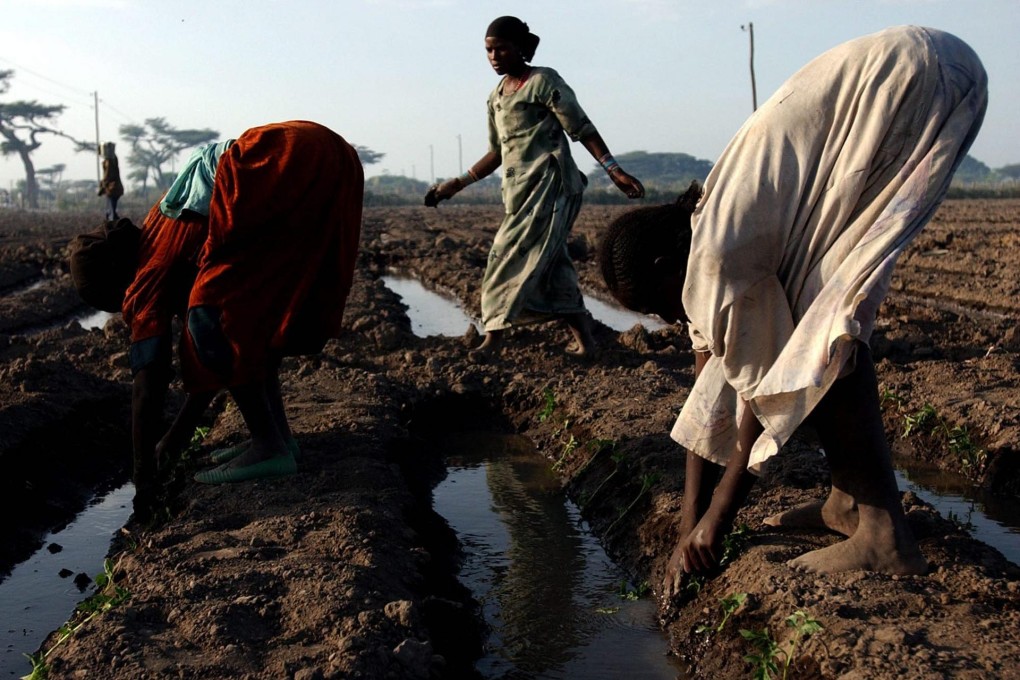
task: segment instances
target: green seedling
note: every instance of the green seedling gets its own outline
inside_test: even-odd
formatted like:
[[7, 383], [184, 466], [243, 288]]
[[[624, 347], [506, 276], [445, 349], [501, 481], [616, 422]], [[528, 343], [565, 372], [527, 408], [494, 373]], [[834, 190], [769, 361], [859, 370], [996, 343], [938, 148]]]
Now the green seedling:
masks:
[[[796, 652], [798, 645], [824, 629], [821, 624], [803, 611], [799, 610], [785, 619], [786, 625], [793, 629], [793, 635], [785, 648], [773, 638], [767, 628], [757, 631], [741, 629], [740, 633], [755, 649], [755, 653], [746, 655], [744, 659], [753, 665], [752, 677], [756, 680], [771, 680], [776, 677], [784, 680], [788, 677], [790, 665], [796, 657]], [[781, 654], [783, 658], [781, 674], [778, 662]]]
[[622, 510], [616, 520], [610, 525], [606, 531], [607, 536], [612, 531], [616, 524], [620, 522], [633, 508], [660, 478], [659, 473], [651, 473], [642, 476], [642, 484], [638, 493], [628, 506]]
[[755, 651], [744, 656], [743, 660], [752, 664], [752, 679], [757, 680], [771, 680], [778, 676], [779, 670], [776, 659], [781, 652], [780, 645], [773, 639], [769, 630], [766, 628], [759, 631], [754, 631], [746, 629], [740, 629], [739, 634], [751, 644]]
[[544, 403], [543, 408], [539, 411], [538, 418], [539, 422], [545, 422], [550, 417], [551, 417], [556, 407], [556, 402], [554, 393], [551, 388], [546, 387], [543, 391], [543, 397]]
[[917, 413], [912, 415], [908, 414], [904, 416], [905, 425], [902, 437], [907, 438], [916, 431], [920, 432], [926, 429], [930, 429], [937, 417], [936, 411], [932, 405], [926, 403]]
[[621, 580], [618, 595], [623, 599], [630, 601], [635, 601], [644, 597], [650, 592], [651, 588], [646, 580], [633, 587], [625, 580]]
[[559, 458], [553, 465], [552, 468], [554, 471], [558, 471], [562, 469], [566, 462], [568, 457], [575, 451], [579, 443], [572, 433], [568, 440], [564, 445], [564, 449]]
[[904, 398], [891, 390], [887, 388], [883, 388], [880, 394], [880, 404], [883, 408], [888, 404], [894, 405], [897, 409], [901, 408], [904, 402]]
[[115, 582], [115, 567], [112, 559], [105, 559], [104, 564], [104, 572], [95, 577], [96, 592], [78, 605], [71, 621], [61, 626], [58, 630], [57, 640], [47, 651], [27, 656], [33, 668], [31, 674], [23, 677], [31, 680], [42, 680], [48, 677], [48, 667], [45, 660], [55, 649], [98, 615], [110, 610], [126, 601], [130, 598], [130, 592]]
[[605, 439], [598, 438], [588, 441], [584, 446], [585, 449], [593, 453], [584, 464], [576, 473], [575, 477], [582, 475], [585, 471], [603, 452], [608, 451], [613, 452], [615, 449], [616, 442], [611, 439]]
[[987, 462], [987, 452], [976, 444], [971, 438], [968, 431], [965, 427], [956, 426], [946, 430], [946, 435], [950, 452], [960, 459], [964, 473], [973, 478], [979, 477], [983, 472]]
[[973, 503], [967, 513], [966, 519], [960, 518], [962, 517], [953, 510], [949, 510], [947, 514], [947, 519], [955, 525], [959, 529], [967, 533], [971, 533], [976, 528], [972, 520], [972, 516], [974, 509]]
[[591, 503], [592, 501], [606, 485], [622, 468], [623, 464], [627, 457], [622, 451], [614, 451], [611, 455], [611, 459], [615, 466], [613, 470], [598, 486], [588, 497], [586, 505]]
[[720, 599], [720, 604], [723, 614], [722, 618], [719, 624], [715, 627], [703, 625], [699, 626], [695, 629], [697, 633], [712, 632], [717, 633], [721, 632], [728, 620], [734, 612], [742, 606], [748, 597], [748, 593], [736, 593]]
[[722, 545], [723, 550], [720, 560], [720, 567], [732, 562], [739, 555], [751, 534], [751, 530], [746, 523], [741, 523], [723, 538]]

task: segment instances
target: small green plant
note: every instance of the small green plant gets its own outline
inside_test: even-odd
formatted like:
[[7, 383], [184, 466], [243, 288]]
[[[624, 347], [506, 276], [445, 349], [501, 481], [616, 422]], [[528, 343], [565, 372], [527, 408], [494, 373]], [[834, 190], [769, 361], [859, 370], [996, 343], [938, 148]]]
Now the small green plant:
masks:
[[612, 478], [616, 476], [622, 468], [623, 464], [627, 457], [623, 452], [614, 450], [611, 455], [611, 459], [614, 463], [614, 467], [613, 471], [609, 473], [588, 497], [585, 505], [589, 505], [593, 500]]
[[949, 450], [961, 461], [961, 465], [965, 474], [973, 478], [980, 476], [987, 463], [987, 452], [976, 444], [971, 438], [967, 428], [959, 426], [945, 429]]
[[931, 404], [925, 403], [917, 413], [904, 415], [904, 429], [902, 437], [907, 438], [916, 431], [918, 432], [930, 429], [937, 418], [937, 414], [934, 408]]
[[720, 567], [732, 562], [739, 554], [743, 548], [751, 534], [751, 530], [746, 523], [740, 523], [730, 532], [723, 538], [722, 545], [723, 550], [720, 560]]
[[720, 604], [723, 614], [722, 618], [719, 624], [715, 627], [703, 625], [697, 627], [696, 632], [700, 633], [704, 632], [713, 633], [720, 633], [728, 620], [736, 610], [742, 606], [748, 597], [748, 593], [736, 593], [720, 599]]
[[561, 455], [557, 461], [553, 464], [552, 469], [555, 471], [560, 471], [566, 463], [568, 457], [575, 451], [579, 444], [579, 443], [573, 434], [571, 434], [568, 440], [564, 445]]
[[608, 535], [613, 529], [633, 508], [660, 478], [659, 473], [650, 473], [642, 476], [642, 484], [638, 493], [626, 508], [622, 509], [618, 517], [607, 529], [605, 533]]
[[771, 680], [778, 676], [779, 671], [777, 663], [777, 657], [782, 652], [777, 642], [773, 639], [770, 631], [765, 628], [759, 631], [754, 631], [746, 629], [740, 629], [739, 634], [753, 646], [754, 652], [743, 656], [744, 660], [752, 664], [752, 679], [757, 680]]
[[883, 388], [880, 394], [880, 404], [883, 408], [890, 403], [898, 409], [900, 409], [905, 401], [904, 398], [891, 390], [887, 388]]
[[580, 467], [575, 475], [577, 477], [584, 473], [587, 469], [603, 452], [607, 451], [611, 452], [615, 450], [616, 440], [597, 438], [588, 441], [583, 448], [591, 452], [591, 455], [585, 463]]
[[547, 387], [543, 390], [543, 395], [544, 404], [538, 415], [538, 419], [540, 422], [544, 422], [551, 417], [556, 407], [556, 402], [555, 395], [551, 388]]
[[[803, 611], [799, 610], [785, 619], [786, 625], [794, 630], [786, 648], [776, 641], [767, 628], [757, 631], [741, 629], [739, 634], [755, 648], [755, 653], [746, 655], [744, 659], [753, 665], [752, 677], [756, 680], [771, 680], [776, 677], [784, 680], [788, 677], [790, 665], [796, 657], [797, 646], [824, 629], [821, 624]], [[780, 654], [783, 658], [783, 662], [781, 675], [778, 663]]]
[[973, 503], [968, 511], [965, 519], [961, 518], [961, 516], [954, 511], [950, 509], [947, 514], [947, 519], [955, 525], [959, 529], [967, 533], [971, 533], [975, 528], [972, 518], [974, 508]]
[[630, 601], [635, 601], [644, 597], [650, 592], [651, 588], [646, 580], [633, 587], [625, 580], [621, 580], [618, 595], [623, 599]]
[[113, 561], [109, 558], [104, 561], [104, 571], [95, 577], [96, 592], [78, 605], [71, 620], [58, 629], [57, 641], [46, 651], [31, 655], [26, 655], [32, 665], [32, 673], [23, 677], [29, 680], [43, 680], [48, 677], [48, 667], [45, 660], [55, 649], [95, 617], [121, 604], [130, 598], [130, 592], [115, 582], [115, 567]]

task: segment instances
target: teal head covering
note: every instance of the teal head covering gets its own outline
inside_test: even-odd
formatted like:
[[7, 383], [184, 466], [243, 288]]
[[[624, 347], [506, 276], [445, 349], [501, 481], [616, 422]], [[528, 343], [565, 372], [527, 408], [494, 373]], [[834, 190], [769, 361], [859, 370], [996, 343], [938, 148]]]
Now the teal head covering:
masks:
[[231, 139], [223, 142], [207, 144], [195, 150], [185, 164], [160, 203], [160, 210], [166, 216], [174, 219], [179, 218], [184, 210], [190, 211], [208, 216], [216, 170], [220, 157], [235, 140]]

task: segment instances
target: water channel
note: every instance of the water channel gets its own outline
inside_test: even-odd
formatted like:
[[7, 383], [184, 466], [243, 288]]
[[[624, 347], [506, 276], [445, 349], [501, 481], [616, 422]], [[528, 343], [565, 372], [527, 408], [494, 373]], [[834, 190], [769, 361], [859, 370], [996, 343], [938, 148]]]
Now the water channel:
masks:
[[67, 526], [46, 536], [42, 548], [26, 561], [18, 564], [0, 585], [0, 634], [3, 652], [0, 656], [0, 678], [20, 677], [31, 672], [31, 666], [25, 656], [35, 652], [49, 633], [64, 624], [70, 618], [78, 603], [89, 595], [93, 577], [103, 572], [103, 564], [114, 535], [127, 521], [132, 511], [133, 485], [128, 483], [101, 497], [97, 497]]
[[677, 678], [681, 668], [666, 653], [668, 646], [656, 623], [656, 608], [650, 597], [637, 598], [637, 590], [620, 569], [614, 565], [582, 521], [578, 509], [566, 498], [554, 473], [525, 436], [486, 433], [460, 433], [443, 441], [448, 475], [433, 491], [433, 506], [458, 534], [464, 555], [459, 574], [460, 581], [471, 590], [490, 629], [485, 655], [475, 666], [484, 678]]

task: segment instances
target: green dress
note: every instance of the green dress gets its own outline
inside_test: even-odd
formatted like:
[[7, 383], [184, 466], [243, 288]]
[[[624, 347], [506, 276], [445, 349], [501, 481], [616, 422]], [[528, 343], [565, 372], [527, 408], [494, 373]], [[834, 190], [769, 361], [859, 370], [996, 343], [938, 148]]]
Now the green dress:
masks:
[[571, 157], [567, 136], [576, 141], [597, 131], [578, 103], [572, 90], [552, 68], [533, 67], [524, 84], [514, 93], [503, 95], [503, 80], [488, 98], [489, 150], [500, 155], [503, 168], [502, 193], [506, 213], [492, 245], [482, 286], [481, 306], [484, 329], [488, 332], [568, 314], [584, 313], [585, 309], [576, 273], [566, 248], [567, 237], [580, 208], [582, 194], [586, 181]]

